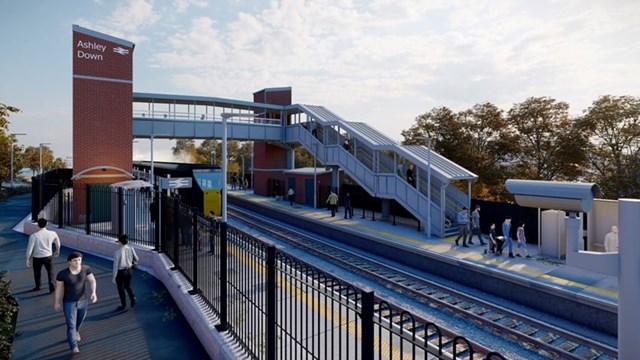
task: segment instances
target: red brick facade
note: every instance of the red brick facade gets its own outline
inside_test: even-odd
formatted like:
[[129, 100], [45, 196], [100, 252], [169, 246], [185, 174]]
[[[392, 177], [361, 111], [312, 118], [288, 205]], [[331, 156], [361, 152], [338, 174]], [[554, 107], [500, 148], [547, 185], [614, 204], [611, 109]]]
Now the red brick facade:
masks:
[[[279, 146], [273, 145], [266, 142], [254, 141], [254, 193], [268, 196], [273, 195], [273, 188], [270, 189], [270, 181], [277, 180], [281, 182], [278, 188], [278, 195], [283, 195], [285, 190], [285, 177], [282, 170], [287, 169], [287, 150]], [[258, 91], [253, 94], [254, 102], [282, 105], [290, 105], [292, 100], [292, 95], [291, 88], [271, 88]], [[272, 118], [280, 118], [280, 113], [267, 113], [266, 116]]]
[[[76, 183], [110, 183], [129, 179], [124, 172], [132, 173], [132, 89], [133, 43], [76, 26], [73, 27], [73, 148], [74, 176], [82, 173]], [[96, 170], [85, 172], [92, 167], [102, 167]], [[106, 167], [114, 167], [122, 170], [113, 170]]]

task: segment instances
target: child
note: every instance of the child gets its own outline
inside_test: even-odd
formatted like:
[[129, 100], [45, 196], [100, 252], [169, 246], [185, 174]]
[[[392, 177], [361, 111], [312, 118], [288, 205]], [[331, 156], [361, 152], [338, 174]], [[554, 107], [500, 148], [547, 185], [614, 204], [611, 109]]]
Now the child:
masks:
[[494, 253], [497, 255], [501, 255], [502, 253], [503, 237], [497, 236], [496, 235], [496, 229], [495, 231], [496, 226], [495, 223], [491, 223], [489, 231], [489, 240], [490, 238], [489, 248], [490, 252]]

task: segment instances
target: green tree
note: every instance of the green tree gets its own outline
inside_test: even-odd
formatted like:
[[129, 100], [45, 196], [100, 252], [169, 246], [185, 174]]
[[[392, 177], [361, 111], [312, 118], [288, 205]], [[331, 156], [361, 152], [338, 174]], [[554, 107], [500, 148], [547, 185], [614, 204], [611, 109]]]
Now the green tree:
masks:
[[179, 158], [183, 161], [188, 163], [192, 163], [196, 162], [197, 155], [196, 152], [195, 140], [191, 139], [176, 139], [176, 146], [172, 147], [172, 151], [173, 155]]
[[[35, 176], [39, 172], [40, 164], [40, 147], [31, 146], [26, 148], [21, 158], [21, 165], [32, 170], [32, 175]], [[53, 151], [48, 146], [44, 145], [42, 148], [42, 164], [43, 172], [66, 167], [66, 162], [60, 158], [55, 158]]]
[[470, 139], [467, 160], [464, 166], [471, 171], [478, 175], [479, 179], [471, 191], [474, 197], [494, 200], [508, 197], [504, 188], [504, 183], [510, 174], [507, 164], [512, 154], [517, 151], [518, 145], [514, 138], [513, 131], [509, 127], [502, 110], [493, 104], [487, 103], [477, 104], [470, 109], [459, 113], [458, 116], [462, 124], [462, 129]]
[[514, 153], [512, 168], [514, 177], [538, 180], [575, 180], [582, 174], [582, 167], [586, 162], [586, 148], [588, 144], [583, 131], [579, 127], [577, 122], [572, 120], [568, 113], [569, 105], [564, 102], [559, 102], [549, 97], [531, 97], [521, 103], [514, 105], [508, 112], [507, 121], [514, 130], [517, 137], [518, 150]]
[[640, 197], [640, 165], [638, 159], [640, 155], [640, 99], [632, 96], [617, 96], [605, 95], [594, 101], [585, 114], [581, 122], [591, 140], [588, 158], [592, 171], [589, 175], [590, 179], [598, 183], [602, 189], [604, 197], [614, 199], [621, 197]]
[[[17, 113], [21, 110], [18, 108], [0, 103], [0, 183], [10, 178], [10, 167], [11, 160], [10, 156], [11, 150], [11, 143], [15, 144], [17, 139], [8, 135], [10, 122], [9, 118], [12, 113]], [[14, 145], [14, 156], [21, 151], [20, 147]]]
[[[496, 200], [502, 199], [504, 192], [503, 185], [507, 172], [503, 165], [514, 151], [517, 145], [513, 140], [513, 134], [503, 116], [503, 111], [490, 103], [482, 103], [462, 112], [456, 113], [445, 107], [436, 108], [416, 118], [416, 124], [401, 134], [405, 137], [404, 144], [426, 145], [425, 137], [430, 137], [432, 142], [432, 149], [440, 154], [473, 172], [479, 176], [478, 182], [473, 188], [473, 196]], [[466, 191], [466, 185], [461, 189]]]

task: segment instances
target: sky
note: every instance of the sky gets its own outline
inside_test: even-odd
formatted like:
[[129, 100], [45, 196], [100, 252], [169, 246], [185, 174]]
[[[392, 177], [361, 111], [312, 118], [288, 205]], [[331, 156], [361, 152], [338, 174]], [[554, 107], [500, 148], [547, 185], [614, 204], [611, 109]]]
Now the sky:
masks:
[[[25, 147], [48, 142], [57, 157], [72, 160], [72, 24], [135, 42], [133, 92], [209, 96], [251, 101], [253, 92], [270, 87], [292, 86], [293, 103], [322, 105], [347, 120], [365, 122], [396, 140], [402, 140], [400, 133], [413, 125], [417, 116], [443, 105], [455, 111], [464, 111], [479, 103], [491, 102], [505, 111], [532, 96], [546, 96], [569, 103], [571, 115], [581, 115], [600, 95], [640, 95], [640, 3], [636, 0], [441, 0], [282, 0], [260, 1], [229, 0], [0, 0], [3, 17], [0, 23], [0, 102], [20, 108], [22, 112], [12, 115], [9, 133], [27, 133], [17, 139]], [[154, 160], [171, 161], [171, 141], [154, 141]], [[134, 160], [150, 159], [150, 141], [141, 139], [134, 143]]]

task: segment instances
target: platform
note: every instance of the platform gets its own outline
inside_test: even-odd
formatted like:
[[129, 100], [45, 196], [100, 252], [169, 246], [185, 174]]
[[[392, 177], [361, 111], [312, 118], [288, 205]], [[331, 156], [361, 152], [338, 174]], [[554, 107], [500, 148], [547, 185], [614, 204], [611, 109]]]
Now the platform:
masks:
[[[417, 230], [417, 223], [413, 220], [396, 218], [394, 226], [392, 219], [382, 219], [377, 212], [373, 221], [370, 211], [366, 211], [364, 220], [361, 209], [354, 209], [353, 219], [345, 219], [342, 207], [334, 218], [326, 208], [315, 209], [299, 204], [289, 205], [289, 201], [256, 195], [248, 191], [230, 191], [230, 198], [248, 201], [255, 204], [333, 227], [359, 233], [364, 237], [373, 237], [378, 241], [378, 245], [390, 246], [386, 249], [398, 248], [406, 254], [413, 253], [414, 259], [423, 259], [422, 263], [428, 263], [428, 259], [440, 259], [451, 269], [464, 268], [463, 274], [470, 269], [512, 284], [514, 291], [522, 291], [522, 297], [536, 297], [542, 294], [551, 294], [557, 299], [561, 299], [562, 312], [573, 312], [588, 311], [594, 322], [607, 322], [607, 332], [613, 334], [617, 333], [618, 281], [617, 277], [567, 266], [564, 261], [539, 255], [537, 244], [528, 243], [528, 250], [532, 258], [509, 258], [506, 252], [501, 256], [483, 252], [488, 246], [479, 246], [477, 239], [467, 248], [455, 245], [455, 236], [444, 238], [428, 238], [426, 234]], [[491, 289], [480, 288], [489, 292]]]

